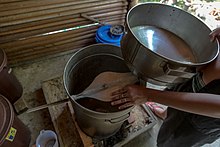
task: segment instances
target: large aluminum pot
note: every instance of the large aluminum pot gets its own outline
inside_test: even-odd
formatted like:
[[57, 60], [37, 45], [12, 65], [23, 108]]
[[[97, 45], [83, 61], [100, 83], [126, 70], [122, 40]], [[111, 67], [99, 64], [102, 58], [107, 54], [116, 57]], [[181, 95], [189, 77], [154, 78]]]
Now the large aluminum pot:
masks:
[[121, 42], [121, 46], [123, 57], [132, 71], [145, 81], [150, 81], [160, 85], [169, 85], [178, 83], [192, 77], [195, 73], [195, 69], [211, 62], [216, 58], [219, 52], [219, 42], [210, 42], [209, 35], [211, 31], [202, 21], [189, 13], [175, 7], [163, 4], [155, 3], [142, 3], [144, 4], [137, 5], [128, 11], [126, 22], [126, 33]]
[[[112, 45], [104, 44], [97, 44], [95, 45], [88, 46], [80, 50], [73, 55], [69, 60], [64, 70], [64, 85], [67, 92], [69, 96], [76, 95], [80, 93], [88, 87], [92, 82], [96, 76], [103, 72], [108, 71], [119, 72], [123, 73], [126, 72], [130, 72], [122, 57], [120, 48], [116, 46]], [[88, 135], [92, 137], [100, 138], [104, 138], [108, 137], [112, 135], [118, 131], [125, 120], [129, 117], [132, 107], [122, 110], [117, 110], [113, 112], [110, 111], [106, 112], [102, 112], [91, 109], [85, 106], [91, 105], [90, 101], [85, 102], [84, 104], [80, 103], [72, 97], [71, 99], [79, 127]]]

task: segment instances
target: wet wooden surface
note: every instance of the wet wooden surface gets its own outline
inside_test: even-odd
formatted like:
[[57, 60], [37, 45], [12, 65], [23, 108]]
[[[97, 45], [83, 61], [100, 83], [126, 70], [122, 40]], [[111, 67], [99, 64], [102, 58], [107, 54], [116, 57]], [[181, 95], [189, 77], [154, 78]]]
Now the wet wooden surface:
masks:
[[[77, 128], [75, 124], [70, 110], [71, 104], [70, 102], [66, 103], [65, 103], [54, 106], [48, 107], [49, 112], [56, 132], [58, 136], [59, 142], [61, 147], [71, 147], [75, 146], [79, 147], [84, 146], [81, 138]], [[59, 77], [42, 83], [42, 87], [45, 97], [47, 104], [48, 104], [59, 101], [64, 99], [68, 99], [62, 83], [62, 79], [63, 78]]]

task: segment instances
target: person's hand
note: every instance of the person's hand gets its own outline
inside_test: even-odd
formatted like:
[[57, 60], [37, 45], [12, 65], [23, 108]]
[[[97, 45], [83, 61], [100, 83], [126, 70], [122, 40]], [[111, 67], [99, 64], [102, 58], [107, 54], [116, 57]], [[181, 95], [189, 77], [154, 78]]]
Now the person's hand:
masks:
[[217, 28], [214, 30], [209, 34], [210, 38], [210, 39], [212, 42], [216, 39], [218, 39], [220, 42], [220, 27], [218, 28]]
[[113, 92], [112, 95], [112, 100], [111, 104], [114, 106], [116, 105], [120, 106], [118, 108], [120, 109], [124, 109], [128, 107], [130, 107], [136, 104], [142, 104], [146, 102], [147, 100], [145, 93], [147, 89], [143, 86], [135, 85], [130, 85], [123, 88]]

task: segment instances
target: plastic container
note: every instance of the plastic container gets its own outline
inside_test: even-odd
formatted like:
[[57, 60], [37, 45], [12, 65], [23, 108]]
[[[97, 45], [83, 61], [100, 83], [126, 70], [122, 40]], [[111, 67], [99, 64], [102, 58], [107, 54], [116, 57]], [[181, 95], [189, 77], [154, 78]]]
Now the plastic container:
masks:
[[10, 102], [2, 95], [0, 95], [0, 147], [29, 147], [30, 142], [31, 138], [31, 133], [28, 128], [28, 127], [24, 125], [21, 121], [14, 113], [13, 108]]
[[51, 130], [42, 130], [37, 138], [36, 143], [36, 147], [59, 147], [58, 142], [57, 136], [55, 132]]
[[124, 27], [120, 25], [113, 25], [115, 26], [110, 25], [106, 25], [101, 27], [97, 30], [96, 34], [96, 38], [95, 38], [97, 43], [103, 43], [115, 45], [120, 47], [120, 42], [124, 33]]
[[12, 71], [7, 65], [7, 57], [4, 51], [0, 49], [0, 84], [0, 94], [1, 94], [7, 98], [12, 104], [18, 100], [22, 95], [23, 91], [23, 89], [21, 85], [17, 79], [13, 74], [11, 71]]

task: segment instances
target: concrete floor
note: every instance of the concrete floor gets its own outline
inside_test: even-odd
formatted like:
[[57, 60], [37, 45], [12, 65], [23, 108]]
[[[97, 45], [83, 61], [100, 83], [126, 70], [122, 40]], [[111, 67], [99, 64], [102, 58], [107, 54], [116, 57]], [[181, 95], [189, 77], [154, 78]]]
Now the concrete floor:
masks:
[[[23, 87], [23, 93], [22, 97], [25, 101], [29, 109], [46, 103], [45, 100], [42, 89], [41, 88], [41, 84], [44, 80], [45, 81], [59, 77], [63, 74], [65, 64], [71, 56], [73, 54], [68, 54], [70, 55], [64, 55], [59, 57], [47, 59], [29, 64], [13, 67], [13, 72], [22, 85]], [[30, 146], [34, 144], [36, 139], [39, 134], [40, 131], [44, 129], [45, 130], [54, 130], [53, 126], [48, 109], [43, 109], [45, 110], [42, 110], [30, 113], [24, 113], [18, 116], [30, 129], [32, 133]]]
[[[69, 54], [58, 57], [47, 59], [37, 62], [29, 64], [17, 66], [18, 67], [13, 67], [13, 71], [16, 76], [21, 83], [24, 89], [23, 96], [29, 107], [34, 107], [38, 105], [44, 104], [43, 96], [41, 88], [41, 82], [49, 80], [61, 76], [63, 73], [65, 65], [72, 54]], [[18, 116], [30, 129], [32, 133], [32, 140], [30, 146], [35, 143], [35, 141], [41, 129], [46, 129], [54, 130], [52, 122], [51, 122], [49, 114], [47, 109], [27, 114], [25, 113]], [[140, 135], [134, 139], [125, 146], [131, 147], [135, 146], [136, 147], [156, 147], [156, 139], [158, 131], [162, 122], [161, 120], [158, 120], [156, 125], [147, 132]], [[220, 147], [220, 141], [216, 141], [216, 142], [210, 145], [206, 145], [203, 147]]]

